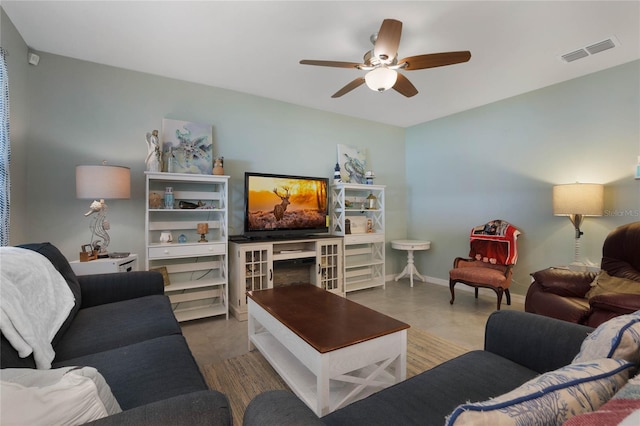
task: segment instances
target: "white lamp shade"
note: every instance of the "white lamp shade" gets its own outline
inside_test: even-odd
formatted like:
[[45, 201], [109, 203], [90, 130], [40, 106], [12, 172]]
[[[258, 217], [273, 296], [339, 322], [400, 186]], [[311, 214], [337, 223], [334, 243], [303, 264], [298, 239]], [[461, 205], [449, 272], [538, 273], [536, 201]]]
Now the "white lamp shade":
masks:
[[557, 185], [553, 187], [553, 211], [554, 215], [566, 215], [603, 216], [603, 203], [604, 187], [600, 184], [576, 183], [574, 184]]
[[369, 88], [375, 91], [383, 91], [387, 90], [391, 88], [395, 85], [397, 78], [397, 72], [386, 67], [380, 67], [368, 72], [365, 76], [365, 82]]
[[130, 168], [119, 166], [97, 165], [89, 165], [87, 166], [76, 166], [76, 197], [79, 199], [130, 199]]

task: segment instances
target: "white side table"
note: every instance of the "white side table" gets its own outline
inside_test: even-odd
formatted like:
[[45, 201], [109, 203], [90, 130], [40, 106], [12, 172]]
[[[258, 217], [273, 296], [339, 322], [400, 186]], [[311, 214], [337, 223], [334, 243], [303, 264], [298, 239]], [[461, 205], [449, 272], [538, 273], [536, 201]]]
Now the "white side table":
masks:
[[410, 286], [413, 287], [413, 279], [414, 275], [422, 281], [426, 283], [427, 279], [420, 274], [414, 264], [414, 251], [426, 250], [430, 249], [431, 241], [413, 240], [396, 240], [391, 243], [392, 248], [394, 249], [407, 251], [407, 264], [402, 272], [395, 277], [395, 282], [406, 276], [410, 276]]
[[82, 275], [90, 275], [108, 273], [125, 272], [138, 271], [138, 258], [137, 254], [130, 254], [129, 256], [122, 258], [106, 258], [98, 259], [86, 262], [81, 262], [76, 260], [69, 262], [75, 274], [79, 276]]

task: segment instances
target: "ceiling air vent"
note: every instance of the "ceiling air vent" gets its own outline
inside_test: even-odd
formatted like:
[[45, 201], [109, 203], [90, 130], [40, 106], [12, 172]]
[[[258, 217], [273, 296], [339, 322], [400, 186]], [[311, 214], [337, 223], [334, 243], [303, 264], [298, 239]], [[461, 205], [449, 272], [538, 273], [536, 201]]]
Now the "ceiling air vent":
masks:
[[570, 62], [589, 56], [589, 54], [584, 49], [580, 49], [563, 55], [560, 57], [566, 62]]
[[611, 49], [615, 47], [619, 44], [614, 37], [610, 37], [610, 38], [562, 55], [560, 57], [563, 61], [568, 63], [607, 50]]
[[602, 41], [586, 47], [585, 49], [591, 54], [595, 54], [615, 47], [616, 45], [612, 39], [608, 39], [603, 41]]

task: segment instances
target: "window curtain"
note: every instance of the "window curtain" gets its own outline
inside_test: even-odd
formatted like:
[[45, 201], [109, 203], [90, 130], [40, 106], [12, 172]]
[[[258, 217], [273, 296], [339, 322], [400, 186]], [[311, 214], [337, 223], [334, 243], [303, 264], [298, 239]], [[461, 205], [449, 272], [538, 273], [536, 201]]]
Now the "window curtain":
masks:
[[1, 88], [0, 99], [0, 222], [0, 246], [9, 246], [10, 202], [10, 180], [9, 175], [10, 153], [9, 111], [9, 93], [8, 76], [6, 62], [6, 51], [0, 47], [0, 84]]

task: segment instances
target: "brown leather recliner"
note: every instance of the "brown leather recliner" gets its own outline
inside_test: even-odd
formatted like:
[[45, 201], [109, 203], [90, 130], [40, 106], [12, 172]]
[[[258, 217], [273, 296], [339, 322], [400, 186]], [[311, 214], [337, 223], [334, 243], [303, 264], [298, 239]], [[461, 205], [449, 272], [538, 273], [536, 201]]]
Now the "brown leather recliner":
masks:
[[640, 310], [640, 221], [617, 227], [608, 235], [603, 244], [601, 269], [610, 276], [638, 282], [638, 291], [633, 293], [622, 293], [611, 291], [589, 297], [587, 293], [591, 290], [591, 284], [600, 273], [575, 271], [559, 268], [549, 268], [531, 274], [534, 280], [528, 290], [525, 300], [525, 311], [572, 322], [595, 327], [611, 318]]

